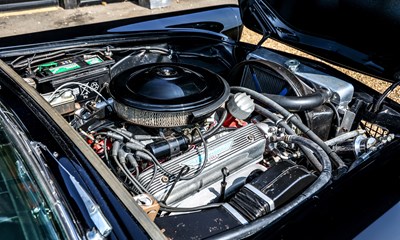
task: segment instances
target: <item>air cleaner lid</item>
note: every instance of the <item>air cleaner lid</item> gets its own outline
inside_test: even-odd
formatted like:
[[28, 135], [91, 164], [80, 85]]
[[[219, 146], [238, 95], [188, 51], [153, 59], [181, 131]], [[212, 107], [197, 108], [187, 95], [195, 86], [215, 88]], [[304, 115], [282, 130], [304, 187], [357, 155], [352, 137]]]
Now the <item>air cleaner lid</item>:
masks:
[[229, 93], [229, 87], [225, 80], [219, 76], [203, 68], [190, 65], [171, 63], [155, 63], [134, 67], [114, 77], [110, 83], [110, 92], [114, 100], [127, 106], [148, 111], [165, 112], [198, 111], [202, 112], [206, 108], [211, 107], [210, 111], [214, 110], [227, 100]]

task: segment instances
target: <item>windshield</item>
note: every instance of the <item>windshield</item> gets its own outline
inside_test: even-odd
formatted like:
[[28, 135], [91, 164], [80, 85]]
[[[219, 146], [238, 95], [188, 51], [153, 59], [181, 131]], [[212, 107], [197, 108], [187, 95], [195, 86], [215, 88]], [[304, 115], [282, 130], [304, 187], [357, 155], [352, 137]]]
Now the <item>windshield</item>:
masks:
[[55, 219], [38, 187], [24, 163], [24, 160], [13, 143], [11, 142], [9, 137], [5, 131], [3, 123], [0, 121], [0, 230], [2, 239], [58, 239], [60, 238]]

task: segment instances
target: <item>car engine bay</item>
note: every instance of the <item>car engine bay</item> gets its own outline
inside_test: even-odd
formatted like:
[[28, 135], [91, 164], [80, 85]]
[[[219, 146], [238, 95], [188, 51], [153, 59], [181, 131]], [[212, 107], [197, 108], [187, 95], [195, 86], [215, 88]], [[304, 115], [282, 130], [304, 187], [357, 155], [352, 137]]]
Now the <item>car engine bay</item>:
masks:
[[318, 64], [264, 48], [236, 47], [226, 43], [184, 44], [179, 40], [162, 43], [134, 44], [126, 43], [45, 50], [29, 55], [10, 55], [5, 57], [6, 63], [12, 68], [54, 108], [87, 143], [143, 209], [151, 221], [156, 223], [166, 236], [173, 238], [210, 237], [236, 227], [257, 221], [280, 209], [287, 211], [319, 191], [333, 179], [338, 179], [367, 160], [369, 156], [395, 138], [398, 130], [396, 120], [400, 114], [383, 103], [387, 93], [377, 100], [369, 93], [355, 90], [354, 84], [324, 71]]

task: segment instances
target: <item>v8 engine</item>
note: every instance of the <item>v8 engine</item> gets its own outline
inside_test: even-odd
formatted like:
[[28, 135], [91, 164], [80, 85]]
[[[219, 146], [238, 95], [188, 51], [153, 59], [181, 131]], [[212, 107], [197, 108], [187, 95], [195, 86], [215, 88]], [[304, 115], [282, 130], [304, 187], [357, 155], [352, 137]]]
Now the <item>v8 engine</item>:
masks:
[[[334, 177], [338, 178], [358, 165], [372, 153], [393, 139], [390, 129], [377, 124], [369, 95], [355, 91], [352, 84], [313, 66], [263, 48], [237, 52], [228, 44], [210, 43], [198, 48], [172, 42], [132, 46], [128, 43], [114, 46], [101, 46], [94, 48], [59, 50], [65, 58], [51, 53], [26, 58], [22, 56], [10, 60], [10, 65], [60, 113], [98, 155], [98, 161], [108, 168], [152, 220], [171, 237], [196, 235], [200, 231], [203, 238], [211, 236], [210, 229], [220, 232], [269, 217], [268, 221], [274, 221], [274, 212], [282, 208], [289, 209], [313, 195]], [[385, 126], [392, 127], [397, 124], [385, 119]], [[187, 227], [175, 230], [182, 222]], [[194, 219], [205, 223], [198, 227]], [[221, 219], [224, 224], [217, 224], [214, 219]]]

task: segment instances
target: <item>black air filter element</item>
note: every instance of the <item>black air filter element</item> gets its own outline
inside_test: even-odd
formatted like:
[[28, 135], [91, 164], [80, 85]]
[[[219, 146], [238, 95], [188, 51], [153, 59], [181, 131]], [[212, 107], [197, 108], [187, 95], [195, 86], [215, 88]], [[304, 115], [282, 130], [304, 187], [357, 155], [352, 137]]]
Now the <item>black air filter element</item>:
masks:
[[[280, 75], [270, 69], [266, 68], [262, 68], [254, 66], [252, 70], [253, 72], [250, 71], [249, 67], [246, 67], [244, 73], [240, 86], [256, 90], [261, 90], [261, 92], [272, 94], [280, 94], [283, 92], [289, 92], [293, 95], [291, 87], [288, 82], [283, 79]], [[256, 84], [253, 77], [254, 73], [257, 77], [259, 86]]]
[[246, 87], [255, 90], [259, 92], [278, 95], [295, 96], [301, 96], [307, 94], [303, 87], [298, 81], [294, 82], [289, 79], [286, 79], [280, 74], [276, 71], [266, 66], [261, 66], [255, 65], [253, 66], [246, 66], [244, 69], [244, 73], [240, 83], [240, 86]]
[[167, 127], [184, 126], [203, 119], [209, 116], [226, 101], [229, 96], [229, 86], [225, 80], [219, 76], [203, 68], [190, 65], [171, 63], [155, 63], [134, 67], [114, 77], [110, 83], [110, 93], [114, 99], [114, 104], [117, 114], [123, 119], [132, 123], [150, 127]]

